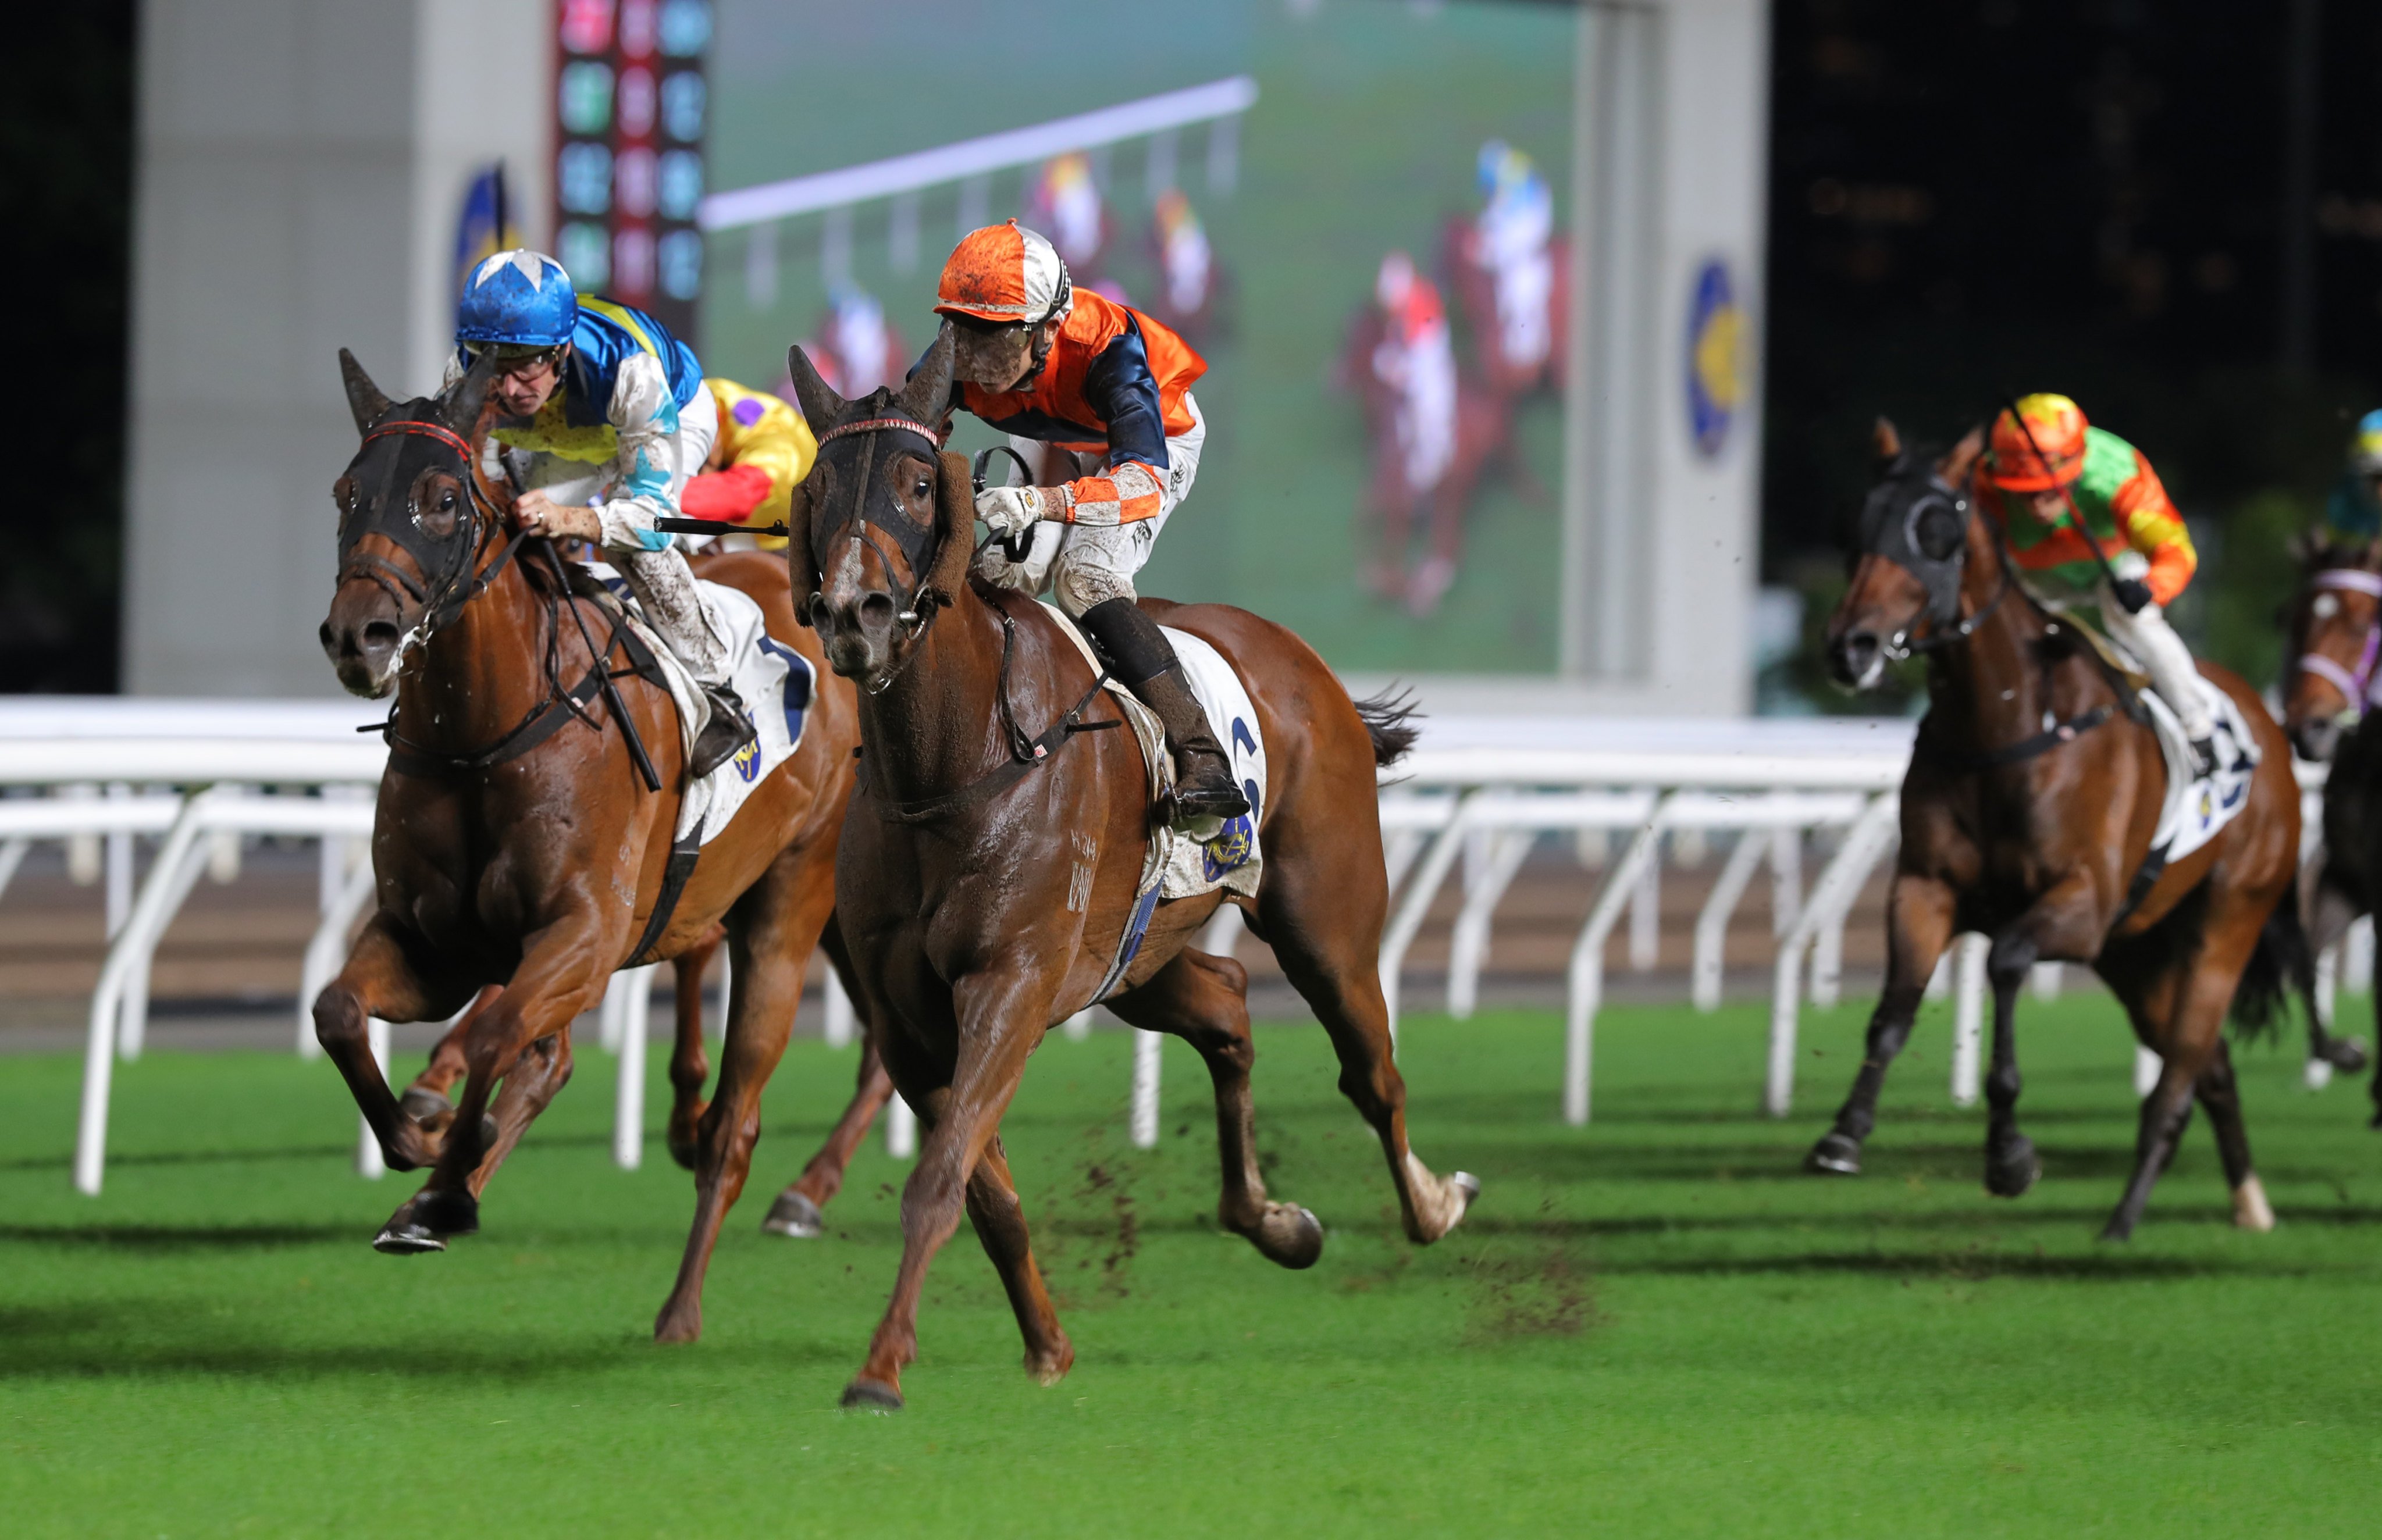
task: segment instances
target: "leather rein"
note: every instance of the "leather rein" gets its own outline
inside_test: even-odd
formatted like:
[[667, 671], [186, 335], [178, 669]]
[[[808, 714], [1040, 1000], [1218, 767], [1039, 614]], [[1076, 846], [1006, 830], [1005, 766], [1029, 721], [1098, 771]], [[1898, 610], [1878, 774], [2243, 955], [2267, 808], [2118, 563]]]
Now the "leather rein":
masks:
[[[2359, 712], [2382, 702], [2382, 678], [2377, 678], [2377, 661], [2382, 661], [2382, 608], [2367, 625], [2359, 663], [2353, 673], [2320, 653], [2303, 652], [2296, 665], [2301, 671], [2316, 674], [2340, 691], [2351, 712]], [[2318, 592], [2351, 592], [2382, 600], [2382, 575], [2355, 568], [2328, 568], [2316, 573], [2312, 585]]]
[[[602, 727], [586, 707], [602, 695], [624, 731], [634, 764], [650, 792], [659, 790], [659, 777], [618, 693], [616, 679], [637, 675], [668, 689], [660, 666], [616, 609], [600, 649], [587, 630], [561, 565], [549, 542], [543, 550], [559, 589], [545, 604], [546, 693], [516, 725], [486, 747], [466, 752], [442, 750], [408, 739], [399, 730], [397, 700], [384, 723], [361, 726], [358, 732], [380, 732], [390, 750], [389, 767], [399, 773], [419, 776], [480, 772], [518, 757], [544, 742], [573, 718], [600, 734]], [[504, 513], [482, 483], [471, 444], [439, 424], [410, 421], [387, 423], [363, 435], [365, 444], [387, 435], [428, 437], [459, 457], [473, 522], [460, 556], [432, 591], [401, 568], [369, 554], [352, 556], [339, 568], [338, 582], [363, 577], [390, 593], [389, 576], [426, 609], [411, 634], [413, 642], [425, 645], [437, 629], [454, 621], [470, 603], [491, 588], [505, 568], [523, 553], [529, 539], [515, 532], [484, 569], [477, 565], [489, 540], [505, 530]], [[593, 662], [587, 673], [567, 690], [560, 682], [559, 605], [569, 605]], [[608, 661], [616, 645], [625, 648], [630, 666], [615, 671]]]
[[[1002, 643], [994, 703], [1010, 756], [1001, 764], [956, 790], [908, 801], [891, 799], [862, 774], [858, 783], [885, 821], [911, 825], [930, 823], [988, 799], [1050, 762], [1050, 752], [1077, 734], [1121, 727], [1123, 719], [1087, 724], [1081, 717], [1110, 681], [1111, 671], [1103, 666], [1088, 691], [1039, 737], [1029, 737], [1015, 720], [1010, 685], [1016, 631], [1014, 618], [1001, 610]], [[868, 694], [881, 695], [914, 662], [935, 616], [955, 601], [933, 586], [930, 578], [948, 535], [939, 532], [914, 568], [920, 574], [907, 606], [896, 617], [910, 634], [910, 648]], [[941, 435], [924, 423], [901, 416], [883, 416], [841, 424], [818, 436], [819, 448], [839, 438], [897, 432], [912, 433], [939, 449]], [[858, 489], [853, 501], [854, 545], [866, 541], [890, 572], [893, 565], [884, 548], [869, 536], [866, 496], [876, 457], [864, 451]], [[861, 748], [854, 747], [854, 759], [864, 758]]]

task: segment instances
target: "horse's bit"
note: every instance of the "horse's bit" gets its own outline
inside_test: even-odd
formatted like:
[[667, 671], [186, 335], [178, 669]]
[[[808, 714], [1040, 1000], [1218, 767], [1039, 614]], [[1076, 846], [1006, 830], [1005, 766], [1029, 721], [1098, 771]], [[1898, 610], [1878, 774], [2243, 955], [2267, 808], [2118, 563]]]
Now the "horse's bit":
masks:
[[[2302, 654], [2297, 662], [2300, 669], [2318, 676], [2340, 690], [2351, 712], [2361, 712], [2367, 706], [2382, 703], [2382, 678], [2376, 678], [2376, 661], [2382, 661], [2382, 610], [2378, 610], [2376, 617], [2368, 623], [2359, 663], [2353, 672], [2314, 651]], [[2352, 592], [2382, 601], [2382, 575], [2348, 568], [2319, 571], [2313, 583], [2317, 592]]]

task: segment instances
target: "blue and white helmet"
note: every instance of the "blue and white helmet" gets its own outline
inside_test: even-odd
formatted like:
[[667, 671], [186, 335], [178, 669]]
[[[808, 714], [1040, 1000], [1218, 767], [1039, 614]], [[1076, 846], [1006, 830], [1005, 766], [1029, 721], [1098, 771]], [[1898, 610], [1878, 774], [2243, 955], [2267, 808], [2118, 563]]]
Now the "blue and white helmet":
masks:
[[2367, 476], [2382, 475], [2382, 409], [2366, 413], [2360, 421], [2351, 447], [2350, 461], [2355, 472]]
[[554, 258], [523, 248], [497, 252], [477, 264], [467, 280], [458, 311], [455, 338], [460, 344], [500, 344], [553, 348], [571, 340], [576, 323], [579, 304], [569, 275]]

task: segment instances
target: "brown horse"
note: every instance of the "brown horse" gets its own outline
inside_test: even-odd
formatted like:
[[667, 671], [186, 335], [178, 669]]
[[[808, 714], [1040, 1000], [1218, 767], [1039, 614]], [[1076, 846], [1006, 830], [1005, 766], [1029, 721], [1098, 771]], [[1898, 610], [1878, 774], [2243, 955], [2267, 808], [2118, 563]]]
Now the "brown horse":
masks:
[[[799, 1177], [778, 1195], [763, 1223], [764, 1231], [798, 1240], [823, 1234], [823, 1209], [840, 1191], [850, 1159], [893, 1090], [872, 1041], [865, 1035], [854, 1096]], [[726, 926], [715, 923], [710, 932], [670, 960], [674, 977], [674, 1045], [669, 1070], [674, 1097], [666, 1132], [666, 1147], [682, 1167], [698, 1170], [702, 1153], [703, 1088], [710, 1073], [703, 1026], [702, 981], [727, 937]], [[399, 1108], [429, 1132], [442, 1133], [454, 1117], [449, 1093], [468, 1073], [466, 1048], [477, 1017], [502, 993], [502, 985], [489, 984], [431, 1051], [426, 1066], [399, 1097]], [[831, 917], [819, 946], [851, 993], [850, 970]]]
[[[2382, 653], [2382, 542], [2335, 544], [2318, 535], [2302, 550], [2303, 580], [2287, 615], [2288, 665], [2284, 682], [2285, 728], [2304, 757], [2329, 764], [2323, 798], [2323, 851], [2307, 900], [2311, 947], [2318, 952], [2339, 941], [2359, 916], [2374, 912], [2382, 891], [2382, 714], [2374, 713]], [[2319, 1057], [2351, 1072], [2364, 1066], [2363, 1045], [2353, 1039], [2335, 1036]], [[2382, 1063], [2378, 1063], [2370, 1094], [2376, 1105], [2375, 1126], [2382, 1127]]]
[[[833, 907], [831, 865], [851, 787], [855, 704], [846, 686], [818, 689], [799, 749], [764, 779], [688, 872], [671, 857], [682, 759], [674, 705], [598, 584], [571, 577], [540, 540], [508, 533], [506, 507], [477, 470], [493, 411], [484, 363], [436, 398], [392, 404], [343, 351], [348, 397], [363, 445], [334, 491], [341, 512], [339, 580], [321, 639], [345, 687], [374, 698], [396, 692], [374, 843], [378, 904], [344, 967], [313, 1005], [317, 1031], [395, 1169], [434, 1167], [424, 1189], [394, 1214], [374, 1244], [398, 1253], [429, 1251], [477, 1228], [478, 1194], [526, 1127], [570, 1077], [570, 1022], [601, 997], [615, 969], [701, 946], [724, 918], [734, 967], [725, 1049], [717, 1095], [699, 1118], [696, 1215], [678, 1281], [656, 1325], [658, 1338], [685, 1341], [700, 1332], [700, 1285], [721, 1220], [742, 1189], [758, 1127], [758, 1097], [787, 1041], [805, 967]], [[366, 1045], [367, 1017], [406, 1022], [447, 1017], [490, 984], [503, 984], [462, 1035], [466, 1084], [451, 1122], [436, 1132], [403, 1113]], [[792, 617], [781, 568], [771, 556], [718, 557], [706, 570], [750, 593], [780, 643], [818, 655]]]
[[1958, 932], [1986, 934], [1995, 1005], [1984, 1178], [1989, 1192], [2015, 1198], [2033, 1184], [2040, 1164], [2015, 1119], [2020, 1086], [2012, 1021], [2020, 985], [2037, 959], [2092, 963], [2127, 1009], [2139, 1038], [2165, 1060], [2157, 1084], [2142, 1105], [2135, 1167], [2104, 1239], [2129, 1237], [2199, 1097], [2214, 1124], [2238, 1225], [2267, 1229], [2274, 1219], [2253, 1167], [2223, 1029], [2229, 1005], [2253, 1025], [2266, 1019], [2306, 955], [2294, 908], [2282, 903], [2295, 874], [2301, 816], [2288, 743], [2252, 690], [2226, 670], [2201, 666], [2240, 705], [2263, 753], [2240, 813], [2206, 845], [2163, 868], [2149, 859], [2167, 770], [2154, 730], [2133, 719], [2127, 690], [2069, 625], [2038, 606], [2020, 585], [1991, 521], [1973, 514], [1969, 490], [1983, 436], [1973, 431], [1939, 462], [1905, 451], [1891, 425], [1880, 420], [1875, 445], [1883, 478], [1866, 504], [1848, 591], [1827, 629], [1830, 664], [1839, 682], [1860, 689], [1876, 682], [1886, 658], [1908, 650], [1927, 654], [1931, 699], [1901, 792], [1901, 846], [1888, 901], [1889, 972], [1852, 1092], [1809, 1160], [1813, 1170], [1855, 1173], [1888, 1064], [1905, 1043], [1932, 971]]
[[[1187, 945], [1222, 901], [1220, 894], [1145, 907], [1136, 898], [1153, 810], [1144, 763], [1130, 730], [1102, 731], [1119, 714], [1061, 622], [1025, 596], [971, 584], [973, 495], [965, 459], [937, 453], [952, 377], [952, 340], [947, 328], [904, 390], [848, 403], [827, 387], [797, 348], [789, 366], [822, 454], [794, 506], [790, 551], [797, 609], [821, 630], [830, 665], [861, 686], [862, 783], [847, 819], [837, 871], [837, 912], [889, 1070], [926, 1129], [902, 1200], [904, 1250], [890, 1302], [844, 1404], [898, 1408], [900, 1370], [915, 1357], [915, 1313], [928, 1264], [966, 1211], [1002, 1279], [1025, 1338], [1026, 1370], [1046, 1385], [1065, 1375], [1074, 1354], [1041, 1280], [997, 1129], [1048, 1026], [1093, 1003], [1120, 957], [1130, 957], [1107, 1002], [1132, 1024], [1185, 1036], [1206, 1058], [1215, 1089], [1223, 1181], [1221, 1220], [1281, 1265], [1303, 1268], [1320, 1255], [1323, 1231], [1307, 1209], [1268, 1200], [1255, 1149], [1249, 1077], [1254, 1056], [1241, 966]], [[1406, 1147], [1404, 1100], [1375, 968], [1387, 893], [1376, 809], [1375, 771], [1411, 741], [1391, 714], [1357, 708], [1322, 661], [1288, 631], [1234, 608], [1146, 602], [1155, 615], [1211, 642], [1245, 679], [1273, 769], [1259, 812], [1265, 866], [1248, 918], [1321, 1021], [1342, 1062], [1341, 1087], [1380, 1136], [1412, 1241], [1434, 1241], [1460, 1219], [1479, 1185], [1467, 1176], [1435, 1177]], [[1138, 951], [1124, 940], [1144, 921]]]

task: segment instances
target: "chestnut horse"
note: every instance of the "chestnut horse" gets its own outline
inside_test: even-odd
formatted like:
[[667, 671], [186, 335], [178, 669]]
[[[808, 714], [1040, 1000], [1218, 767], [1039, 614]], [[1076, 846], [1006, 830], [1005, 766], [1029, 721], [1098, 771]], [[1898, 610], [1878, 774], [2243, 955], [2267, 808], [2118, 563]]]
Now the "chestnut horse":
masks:
[[[1129, 1023], [1185, 1037], [1206, 1058], [1215, 1090], [1223, 1183], [1221, 1221], [1282, 1266], [1306, 1267], [1320, 1256], [1324, 1233], [1310, 1212], [1268, 1199], [1254, 1144], [1246, 971], [1188, 946], [1224, 896], [1136, 904], [1153, 809], [1142, 752], [1117, 711], [1062, 624], [1027, 596], [972, 584], [974, 507], [967, 461], [938, 451], [952, 382], [952, 341], [946, 327], [904, 389], [846, 403], [794, 348], [789, 369], [822, 453], [794, 503], [789, 552], [797, 610], [819, 629], [832, 667], [860, 685], [861, 784], [848, 813], [837, 869], [837, 913], [888, 1070], [926, 1127], [902, 1201], [904, 1250], [890, 1303], [844, 1404], [898, 1409], [901, 1369], [915, 1358], [915, 1314], [928, 1264], [966, 1212], [1002, 1280], [1025, 1341], [1025, 1369], [1046, 1386], [1066, 1374], [1074, 1356], [1039, 1274], [997, 1131], [1030, 1056], [1050, 1025], [1093, 1003], [1121, 956], [1132, 959], [1106, 1000]], [[1144, 602], [1156, 616], [1212, 643], [1246, 681], [1272, 767], [1259, 813], [1264, 867], [1247, 918], [1321, 1021], [1342, 1062], [1341, 1087], [1380, 1137], [1412, 1241], [1433, 1242], [1459, 1221], [1479, 1187], [1468, 1175], [1435, 1176], [1406, 1147], [1404, 1097], [1375, 968], [1387, 900], [1374, 775], [1412, 740], [1392, 712], [1357, 707], [1319, 656], [1287, 630], [1230, 607]], [[1123, 944], [1136, 919], [1148, 923], [1137, 952]]]
[[[2323, 799], [2323, 853], [2307, 902], [2311, 947], [2319, 952], [2337, 942], [2359, 916], [2374, 912], [2382, 896], [2382, 714], [2369, 710], [2382, 695], [2382, 542], [2335, 544], [2318, 535], [2302, 551], [2304, 576], [2286, 617], [2289, 663], [2284, 682], [2285, 728], [2304, 757], [2329, 764]], [[2351, 1072], [2363, 1066], [2362, 1044], [2346, 1037], [2330, 1039], [2334, 1051], [2316, 1056]], [[2382, 1128], [2382, 1063], [2377, 1063], [2370, 1094], [2376, 1105], [2375, 1126]]]
[[[378, 904], [342, 970], [313, 1005], [317, 1032], [395, 1169], [433, 1166], [424, 1188], [394, 1214], [374, 1244], [400, 1254], [443, 1249], [446, 1238], [476, 1231], [478, 1197], [499, 1163], [571, 1074], [570, 1022], [600, 999], [615, 969], [705, 945], [724, 918], [734, 972], [719, 1083], [711, 1105], [695, 1118], [697, 1209], [680, 1276], [655, 1329], [661, 1340], [691, 1340], [700, 1330], [700, 1285], [721, 1220], [742, 1189], [758, 1127], [758, 1097], [787, 1041], [808, 958], [831, 913], [836, 842], [853, 782], [853, 694], [841, 684], [817, 690], [800, 747], [760, 783], [689, 872], [670, 873], [682, 757], [668, 688], [634, 665], [641, 650], [593, 580], [570, 577], [543, 541], [508, 532], [506, 507], [477, 469], [491, 418], [485, 361], [436, 397], [393, 404], [342, 351], [349, 402], [363, 444], [334, 491], [340, 511], [340, 578], [320, 636], [344, 686], [359, 695], [397, 695], [373, 841]], [[401, 1111], [366, 1045], [367, 1018], [412, 1022], [450, 1015], [495, 984], [462, 1035], [464, 1094], [442, 1131]], [[706, 569], [751, 594], [781, 643], [818, 656], [793, 619], [777, 560], [755, 553], [717, 558]], [[682, 1101], [702, 1083], [673, 1074]]]
[[1973, 514], [1969, 490], [1983, 435], [1973, 431], [1938, 462], [1904, 450], [1890, 423], [1879, 421], [1875, 446], [1883, 477], [1865, 505], [1848, 592], [1828, 624], [1829, 663], [1838, 681], [1857, 689], [1874, 684], [1888, 656], [1924, 652], [1932, 697], [1901, 791], [1901, 844], [1888, 899], [1888, 973], [1851, 1094], [1808, 1161], [1815, 1171], [1856, 1173], [1886, 1069], [1906, 1040], [1928, 980], [1957, 933], [1987, 935], [1995, 1013], [1984, 1179], [1989, 1192], [2015, 1198], [2032, 1185], [2041, 1167], [2015, 1116], [2020, 1087], [2012, 1021], [2020, 986], [2036, 960], [2092, 963], [2124, 1006], [2142, 1042], [2164, 1058], [2158, 1083], [2143, 1103], [2134, 1170], [2103, 1238], [2129, 1237], [2199, 1097], [2214, 1125], [2238, 1225], [2265, 1230], [2274, 1219], [2253, 1166], [2223, 1029], [2229, 1004], [2245, 1023], [2261, 1024], [2280, 1002], [2289, 975], [2304, 968], [2305, 946], [2289, 894], [2299, 857], [2300, 803], [2287, 741], [2253, 691], [2227, 670], [2200, 666], [2238, 703], [2262, 751], [2244, 807], [2214, 839], [2163, 869], [2146, 862], [2167, 786], [2167, 764], [2154, 730], [2135, 719], [2129, 693], [2076, 631], [2026, 593], [1990, 519]]

